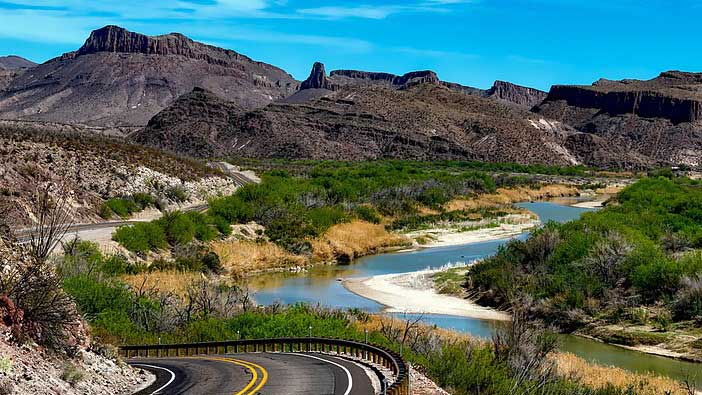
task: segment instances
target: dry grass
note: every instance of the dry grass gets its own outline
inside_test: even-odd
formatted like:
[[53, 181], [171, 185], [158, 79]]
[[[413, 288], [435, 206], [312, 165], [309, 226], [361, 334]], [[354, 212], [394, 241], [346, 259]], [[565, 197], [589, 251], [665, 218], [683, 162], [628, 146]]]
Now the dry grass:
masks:
[[557, 184], [555, 185], [546, 185], [542, 186], [538, 189], [533, 189], [526, 187], [519, 187], [510, 189], [500, 188], [493, 194], [484, 194], [472, 199], [455, 199], [445, 204], [443, 208], [448, 211], [465, 210], [496, 207], [509, 205], [517, 202], [538, 200], [559, 197], [576, 196], [580, 193], [577, 188], [570, 186]]
[[608, 383], [618, 387], [625, 388], [632, 385], [637, 390], [636, 394], [647, 395], [658, 395], [662, 394], [681, 395], [687, 395], [687, 393], [682, 387], [681, 383], [668, 378], [651, 374], [639, 374], [630, 372], [619, 368], [599, 365], [588, 362], [570, 353], [559, 353], [554, 356], [557, 363], [557, 368], [558, 374], [564, 377], [570, 378], [592, 388], [604, 388]]
[[150, 273], [142, 273], [134, 275], [126, 275], [122, 277], [122, 280], [129, 285], [137, 289], [143, 287], [147, 289], [154, 289], [160, 293], [172, 293], [180, 296], [184, 295], [189, 285], [194, 281], [200, 278], [203, 274], [191, 272], [171, 271], [157, 272]]
[[319, 238], [312, 241], [314, 262], [325, 262], [337, 259], [344, 261], [349, 261], [358, 257], [374, 253], [381, 249], [396, 246], [402, 246], [410, 244], [410, 240], [403, 236], [388, 232], [383, 225], [370, 223], [362, 221], [353, 221], [349, 223], [338, 224], [331, 227]]
[[299, 266], [305, 266], [308, 260], [304, 257], [292, 254], [286, 251], [282, 248], [271, 242], [258, 242], [243, 240], [232, 241], [216, 242], [211, 245], [213, 250], [220, 258], [222, 264], [229, 273], [235, 276], [244, 276], [252, 272], [269, 270], [274, 269], [282, 269]]

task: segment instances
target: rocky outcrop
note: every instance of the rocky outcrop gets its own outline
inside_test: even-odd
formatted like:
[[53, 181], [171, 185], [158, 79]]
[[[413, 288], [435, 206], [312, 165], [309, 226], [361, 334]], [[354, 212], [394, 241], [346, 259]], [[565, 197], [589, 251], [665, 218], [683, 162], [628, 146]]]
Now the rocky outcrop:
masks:
[[427, 70], [423, 71], [413, 71], [400, 76], [388, 73], [376, 72], [368, 72], [356, 70], [333, 70], [330, 75], [332, 79], [351, 80], [355, 82], [378, 83], [384, 84], [399, 89], [404, 88], [411, 85], [424, 83], [435, 84], [440, 84], [441, 82], [435, 72]]
[[181, 34], [174, 33], [158, 36], [149, 36], [129, 31], [118, 26], [110, 25], [92, 32], [82, 47], [72, 54], [76, 56], [101, 52], [128, 53], [135, 53], [166, 56], [171, 55], [183, 56], [191, 59], [202, 60], [208, 63], [224, 66], [233, 66], [243, 68], [237, 61], [244, 60], [254, 62], [250, 59], [236, 52], [196, 42]]
[[602, 79], [589, 86], [569, 86], [561, 85], [552, 87], [547, 98], [533, 110], [545, 117], [559, 120], [589, 134], [600, 136], [605, 145], [622, 147], [628, 158], [611, 158], [612, 161], [643, 164], [647, 166], [682, 164], [695, 167], [702, 165], [702, 74], [671, 71], [662, 73], [656, 78], [644, 81], [630, 79], [615, 81]]
[[298, 82], [282, 69], [249, 58], [233, 51], [196, 42], [180, 34], [174, 33], [158, 36], [149, 36], [128, 31], [116, 26], [107, 26], [91, 33], [82, 47], [33, 68], [28, 72], [5, 79], [0, 74], [0, 118], [7, 119], [78, 124], [101, 127], [142, 127], [156, 114], [178, 97], [201, 86], [224, 99], [250, 109], [261, 107], [273, 101], [287, 97], [297, 91]]
[[[520, 86], [506, 82], [496, 81], [492, 88], [488, 90], [484, 90], [455, 83], [440, 80], [435, 72], [428, 70], [410, 72], [402, 75], [397, 75], [389, 73], [354, 70], [333, 70], [327, 78], [324, 69], [324, 65], [320, 63], [315, 63], [309, 78], [299, 86], [301, 90], [316, 89], [336, 90], [344, 86], [373, 85], [389, 87], [395, 89], [404, 89], [421, 84], [427, 84], [445, 87], [453, 91], [465, 94], [500, 100], [531, 108], [542, 101], [547, 93], [534, 89]], [[308, 95], [313, 99], [318, 99], [320, 95]], [[288, 102], [299, 102], [302, 100], [288, 100]], [[296, 95], [293, 99], [298, 99], [300, 95]]]
[[551, 102], [564, 100], [569, 106], [598, 109], [611, 115], [631, 114], [646, 118], [665, 118], [675, 123], [699, 121], [702, 117], [702, 100], [671, 96], [662, 92], [643, 90], [614, 90], [610, 91], [598, 89], [592, 87], [570, 86], [559, 85], [551, 88], [546, 101]]
[[602, 79], [589, 86], [577, 86], [559, 85], [553, 86], [543, 104], [563, 101], [569, 106], [580, 108], [594, 109], [612, 115], [630, 114], [645, 118], [657, 118], [666, 119], [676, 124], [684, 122], [695, 122], [702, 119], [702, 73], [688, 73], [677, 71], [669, 71], [660, 74], [657, 78], [645, 81], [628, 79], [619, 81], [613, 81]]
[[494, 98], [526, 107], [531, 108], [541, 103], [546, 97], [548, 93], [533, 88], [529, 88], [503, 81], [495, 81], [493, 85], [489, 90], [484, 93], [486, 97]]
[[300, 84], [300, 90], [313, 89], [321, 89], [334, 90], [335, 86], [327, 77], [324, 64], [319, 62], [315, 62], [308, 78]]

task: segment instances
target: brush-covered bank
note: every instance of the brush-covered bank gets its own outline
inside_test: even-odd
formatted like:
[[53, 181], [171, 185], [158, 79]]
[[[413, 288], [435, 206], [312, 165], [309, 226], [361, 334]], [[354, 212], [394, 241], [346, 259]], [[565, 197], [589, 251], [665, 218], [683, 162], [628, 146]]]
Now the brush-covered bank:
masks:
[[524, 306], [534, 319], [541, 319], [565, 331], [589, 336], [642, 351], [699, 361], [702, 357], [699, 345], [702, 334], [700, 327], [702, 296], [700, 281], [702, 274], [702, 188], [698, 181], [682, 178], [646, 178], [620, 192], [603, 210], [586, 214], [579, 220], [564, 224], [550, 224], [532, 234], [528, 240], [511, 242], [494, 256], [471, 267], [466, 278], [467, 290], [482, 304], [504, 309]]
[[449, 167], [398, 161], [382, 162], [324, 162], [310, 163], [291, 165], [285, 170], [278, 168], [262, 172], [262, 184], [245, 186], [231, 196], [211, 200], [207, 213], [171, 213], [156, 221], [120, 228], [113, 237], [125, 250], [130, 259], [151, 267], [187, 268], [188, 246], [197, 245], [217, 256], [226, 271], [237, 276], [273, 270], [296, 270], [320, 263], [347, 263], [361, 256], [413, 245], [431, 245], [446, 236], [460, 243], [464, 237], [483, 232], [487, 238], [504, 237], [534, 226], [536, 219], [527, 212], [513, 208], [511, 202], [577, 195], [600, 184], [588, 183], [583, 175], [578, 176], [574, 185], [551, 185], [531, 174], [494, 173], [455, 165]]

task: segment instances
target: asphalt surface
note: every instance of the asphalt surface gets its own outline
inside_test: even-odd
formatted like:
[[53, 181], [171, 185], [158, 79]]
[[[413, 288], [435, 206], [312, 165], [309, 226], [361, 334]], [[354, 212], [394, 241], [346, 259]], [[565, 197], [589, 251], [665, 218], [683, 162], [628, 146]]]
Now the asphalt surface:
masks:
[[158, 379], [149, 387], [137, 393], [138, 395], [175, 394], [203, 395], [207, 394], [246, 395], [367, 395], [374, 394], [372, 383], [365, 370], [356, 364], [345, 359], [316, 353], [308, 354], [258, 353], [254, 354], [233, 354], [187, 358], [133, 359], [129, 363], [153, 372]]

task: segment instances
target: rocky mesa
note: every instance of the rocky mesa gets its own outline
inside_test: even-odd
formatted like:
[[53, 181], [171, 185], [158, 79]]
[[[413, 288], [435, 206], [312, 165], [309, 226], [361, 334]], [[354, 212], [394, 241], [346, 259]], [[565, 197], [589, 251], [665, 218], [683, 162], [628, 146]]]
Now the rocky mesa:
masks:
[[251, 59], [236, 52], [200, 43], [176, 33], [159, 36], [147, 36], [115, 26], [107, 26], [91, 33], [81, 48], [48, 61], [10, 79], [0, 91], [0, 118], [67, 123], [79, 123], [94, 126], [143, 126], [153, 116], [181, 95], [191, 91], [196, 86], [203, 87], [228, 100], [236, 102], [247, 108], [256, 108], [275, 100], [288, 96], [297, 90], [298, 82], [282, 69]]
[[603, 138], [610, 143], [625, 147], [626, 151], [647, 159], [648, 164], [682, 164], [696, 167], [702, 164], [702, 73], [692, 73], [668, 71], [651, 80], [628, 80], [614, 81], [601, 79], [590, 86], [570, 86], [558, 85], [553, 87], [544, 101], [534, 109], [539, 114], [571, 125], [580, 130]]

